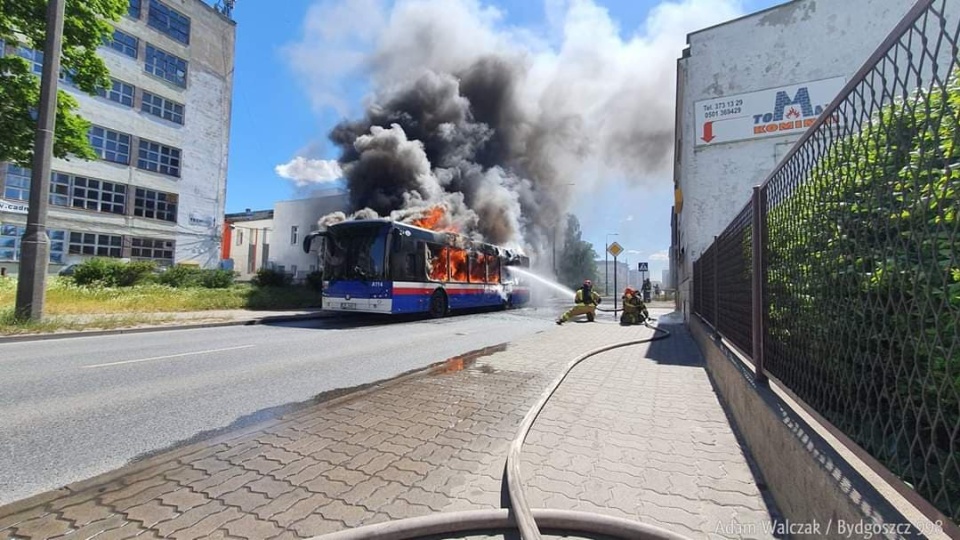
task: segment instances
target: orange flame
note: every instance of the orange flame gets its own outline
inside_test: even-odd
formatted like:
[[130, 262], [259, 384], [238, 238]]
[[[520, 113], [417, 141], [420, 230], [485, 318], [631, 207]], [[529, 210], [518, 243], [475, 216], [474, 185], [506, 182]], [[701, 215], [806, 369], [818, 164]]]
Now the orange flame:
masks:
[[453, 226], [442, 227], [446, 217], [446, 212], [443, 206], [438, 205], [432, 208], [419, 218], [413, 220], [412, 224], [415, 226], [436, 231], [457, 232]]
[[[497, 255], [486, 255], [478, 252], [472, 262], [468, 260], [468, 252], [462, 249], [447, 246], [442, 248], [431, 257], [428, 273], [430, 279], [443, 282], [476, 283], [500, 283], [499, 262]], [[420, 217], [412, 221], [412, 225], [431, 230], [443, 232], [458, 232], [457, 228], [450, 224], [446, 224], [447, 213], [443, 206], [438, 205], [433, 207]]]
[[467, 251], [449, 246], [442, 248], [431, 257], [428, 275], [432, 280], [445, 282], [470, 283], [500, 283], [499, 268], [499, 262], [497, 256], [477, 253], [473, 261], [469, 260]]

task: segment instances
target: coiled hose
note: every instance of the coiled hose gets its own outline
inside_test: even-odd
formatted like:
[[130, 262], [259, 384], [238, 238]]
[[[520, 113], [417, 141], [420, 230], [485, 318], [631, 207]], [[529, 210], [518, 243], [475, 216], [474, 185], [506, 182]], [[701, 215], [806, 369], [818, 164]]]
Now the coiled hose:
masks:
[[481, 532], [519, 530], [522, 540], [542, 540], [541, 529], [566, 534], [575, 533], [638, 540], [686, 540], [686, 537], [649, 525], [621, 518], [577, 511], [530, 508], [523, 486], [520, 464], [522, 446], [531, 428], [547, 403], [575, 366], [592, 357], [615, 349], [647, 343], [667, 338], [671, 332], [645, 324], [655, 332], [653, 337], [620, 342], [595, 349], [574, 358], [548, 387], [534, 406], [527, 412], [509, 449], [505, 469], [510, 508], [442, 513], [375, 524], [316, 537], [312, 540], [408, 540], [430, 536]]

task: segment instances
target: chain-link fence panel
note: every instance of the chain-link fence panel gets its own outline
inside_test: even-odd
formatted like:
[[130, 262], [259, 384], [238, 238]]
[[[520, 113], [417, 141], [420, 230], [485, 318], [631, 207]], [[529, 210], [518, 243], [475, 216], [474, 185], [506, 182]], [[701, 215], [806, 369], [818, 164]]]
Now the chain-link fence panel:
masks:
[[700, 283], [698, 287], [699, 305], [698, 314], [702, 316], [706, 322], [715, 328], [717, 323], [716, 296], [717, 291], [716, 288], [716, 245], [711, 245], [703, 254], [699, 260], [699, 273]]
[[739, 348], [749, 354], [752, 348], [753, 331], [752, 326], [752, 222], [753, 218], [752, 205], [748, 204], [718, 238], [715, 247], [717, 251], [717, 294], [718, 304], [716, 316], [716, 326], [719, 332]]
[[[957, 523], [960, 519], [960, 174], [960, 69], [958, 65], [960, 2], [944, 0], [920, 1], [842, 94], [771, 175], [759, 193], [766, 206], [762, 257], [765, 369]], [[746, 286], [749, 282], [749, 222], [740, 214], [716, 243], [699, 259], [696, 292], [711, 291], [719, 283], [719, 305], [712, 305], [709, 292], [694, 305], [714, 327], [719, 315], [721, 332], [747, 352], [749, 332], [739, 321], [747, 312]]]

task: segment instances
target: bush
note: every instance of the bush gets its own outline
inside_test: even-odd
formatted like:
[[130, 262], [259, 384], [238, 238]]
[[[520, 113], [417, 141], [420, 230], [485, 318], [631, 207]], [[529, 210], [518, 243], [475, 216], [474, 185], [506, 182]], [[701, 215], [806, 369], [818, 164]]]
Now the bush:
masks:
[[196, 267], [178, 264], [168, 269], [160, 275], [158, 279], [159, 283], [175, 288], [194, 287], [200, 286], [202, 272], [200, 268]]
[[262, 287], [280, 287], [289, 286], [292, 282], [292, 276], [286, 274], [272, 269], [260, 269], [252, 281], [255, 286]]
[[155, 263], [147, 261], [138, 261], [126, 263], [118, 260], [94, 258], [77, 265], [72, 278], [77, 285], [88, 286], [94, 285], [109, 287], [128, 287], [149, 282], [156, 270]]
[[306, 282], [307, 286], [313, 290], [319, 291], [322, 290], [323, 279], [323, 275], [321, 271], [314, 271], [307, 274], [306, 278]]
[[199, 284], [205, 288], [214, 289], [223, 289], [228, 288], [234, 284], [234, 272], [221, 269], [208, 269], [201, 271], [199, 278]]
[[960, 161], [960, 83], [952, 76], [945, 86], [884, 107], [859, 133], [835, 142], [799, 188], [768, 214], [769, 239], [768, 270], [769, 334], [779, 351], [770, 366], [794, 391], [953, 519], [960, 519], [960, 468], [949, 462], [960, 454], [960, 443], [955, 434], [960, 422], [960, 248], [957, 219], [960, 206], [960, 170], [952, 165]]

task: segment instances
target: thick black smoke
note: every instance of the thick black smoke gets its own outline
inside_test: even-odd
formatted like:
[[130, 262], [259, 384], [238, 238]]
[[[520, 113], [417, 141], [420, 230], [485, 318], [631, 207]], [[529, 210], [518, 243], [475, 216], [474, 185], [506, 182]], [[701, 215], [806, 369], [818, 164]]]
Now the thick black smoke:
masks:
[[[735, 0], [667, 0], [654, 7], [640, 29], [626, 41], [606, 11], [591, 0], [558, 0], [548, 3], [563, 39], [551, 45], [499, 25], [500, 12], [478, 0], [397, 0], [384, 18], [364, 18], [362, 14], [377, 13], [375, 0], [324, 0], [307, 26], [310, 36], [297, 50], [298, 64], [311, 82], [318, 105], [330, 105], [338, 74], [362, 72], [374, 84], [375, 96], [361, 119], [340, 123], [329, 136], [340, 150], [339, 163], [347, 183], [354, 215], [413, 219], [433, 206], [443, 205], [460, 230], [487, 241], [540, 251], [562, 233], [573, 187], [586, 198], [607, 181], [634, 186], [670, 183], [666, 172], [672, 156], [676, 65], [686, 33], [737, 15]], [[373, 53], [351, 48], [349, 39], [336, 41], [344, 35], [364, 38], [375, 47]], [[328, 55], [330, 42], [343, 44], [341, 56]]]
[[555, 169], [549, 156], [550, 137], [564, 126], [547, 126], [524, 114], [516, 92], [525, 72], [517, 64], [491, 55], [480, 59], [461, 72], [455, 74], [428, 72], [369, 108], [363, 120], [340, 123], [329, 136], [341, 150], [340, 163], [347, 181], [353, 211], [368, 209], [384, 217], [400, 212], [413, 215], [438, 204], [444, 205], [461, 230], [493, 243], [540, 245], [546, 232], [555, 227], [567, 203], [560, 172]]

